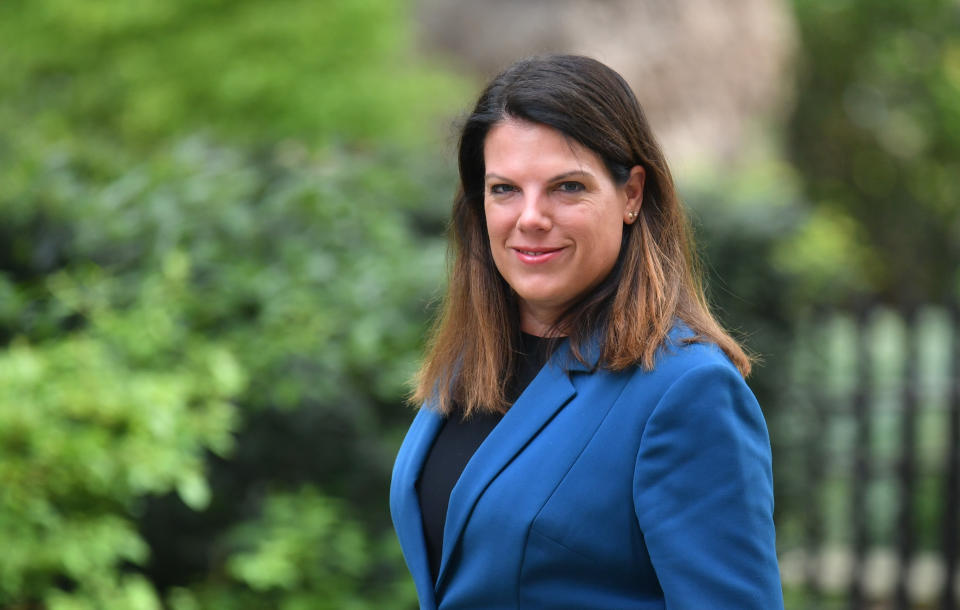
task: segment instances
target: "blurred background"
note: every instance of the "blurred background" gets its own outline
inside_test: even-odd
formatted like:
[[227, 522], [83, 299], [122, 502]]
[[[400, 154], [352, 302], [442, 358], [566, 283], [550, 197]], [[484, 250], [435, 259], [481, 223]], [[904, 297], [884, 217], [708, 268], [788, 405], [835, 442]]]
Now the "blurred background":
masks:
[[408, 609], [416, 599], [389, 524], [387, 493], [392, 460], [414, 411], [402, 403], [443, 284], [446, 221], [454, 189], [455, 127], [487, 78], [520, 56], [549, 50], [590, 54], [615, 67], [631, 82], [661, 139], [694, 222], [718, 316], [762, 359], [750, 381], [768, 418], [775, 458], [779, 551], [788, 608], [957, 608], [960, 591], [958, 569], [960, 466], [960, 6], [956, 0], [682, 0], [143, 0], [5, 0], [0, 9], [0, 608], [13, 610]]

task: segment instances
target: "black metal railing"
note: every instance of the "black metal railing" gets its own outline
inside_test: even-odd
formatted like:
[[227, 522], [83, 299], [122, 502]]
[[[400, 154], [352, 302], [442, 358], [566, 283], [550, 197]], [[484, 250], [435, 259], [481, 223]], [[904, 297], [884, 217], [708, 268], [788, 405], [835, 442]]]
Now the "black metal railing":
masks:
[[900, 310], [870, 308], [855, 312], [822, 311], [799, 325], [789, 390], [771, 427], [773, 444], [780, 445], [778, 476], [778, 503], [778, 527], [782, 526], [781, 557], [789, 608], [928, 609], [956, 610], [960, 608], [958, 547], [960, 540], [960, 309], [956, 304]]

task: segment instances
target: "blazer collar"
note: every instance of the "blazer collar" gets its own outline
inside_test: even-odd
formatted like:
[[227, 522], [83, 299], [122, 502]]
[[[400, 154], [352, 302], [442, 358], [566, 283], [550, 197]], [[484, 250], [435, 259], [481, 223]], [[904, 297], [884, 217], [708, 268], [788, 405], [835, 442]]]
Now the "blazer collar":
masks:
[[570, 372], [592, 372], [597, 369], [602, 351], [602, 344], [599, 333], [594, 335], [581, 347], [580, 351], [583, 361], [579, 360], [575, 358], [570, 347], [569, 339], [564, 339], [562, 343], [558, 346], [554, 358], [557, 365]]
[[551, 358], [487, 437], [467, 464], [451, 493], [445, 524], [442, 555], [436, 589], [440, 590], [449, 567], [451, 556], [463, 533], [464, 528], [477, 501], [489, 484], [576, 393], [575, 387], [571, 382], [567, 369], [578, 363], [569, 356], [568, 346], [564, 341]]

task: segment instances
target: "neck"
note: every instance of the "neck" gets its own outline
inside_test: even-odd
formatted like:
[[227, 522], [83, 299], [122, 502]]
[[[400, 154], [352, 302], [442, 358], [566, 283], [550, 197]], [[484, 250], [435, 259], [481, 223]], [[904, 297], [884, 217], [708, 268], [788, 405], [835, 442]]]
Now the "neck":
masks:
[[522, 331], [528, 334], [546, 338], [565, 336], [564, 333], [560, 332], [554, 327], [555, 319], [553, 316], [539, 315], [525, 307], [521, 306], [520, 313], [520, 326]]

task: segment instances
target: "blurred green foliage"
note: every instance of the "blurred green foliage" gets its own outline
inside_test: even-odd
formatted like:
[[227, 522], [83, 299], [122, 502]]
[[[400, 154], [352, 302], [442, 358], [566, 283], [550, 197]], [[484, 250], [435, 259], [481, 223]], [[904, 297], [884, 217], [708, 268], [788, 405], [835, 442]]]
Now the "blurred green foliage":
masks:
[[[32, 343], [19, 337], [0, 354], [0, 480], [4, 481], [0, 504], [0, 537], [6, 550], [0, 569], [0, 599], [3, 603], [44, 598], [52, 608], [147, 608], [156, 601], [144, 579], [115, 570], [121, 562], [142, 563], [149, 553], [131, 518], [144, 494], [176, 491], [184, 503], [198, 510], [205, 508], [211, 494], [204, 475], [204, 450], [225, 454], [232, 447], [235, 410], [226, 400], [243, 389], [244, 373], [228, 350], [184, 331], [180, 298], [186, 289], [183, 262], [174, 257], [156, 274], [145, 278], [135, 304], [118, 311], [106, 301], [111, 282], [89, 271], [56, 273], [48, 278], [51, 308], [60, 314], [84, 316], [84, 328], [55, 341]], [[65, 581], [76, 587], [69, 599], [61, 589]]]
[[229, 536], [234, 552], [226, 564], [228, 578], [192, 590], [178, 589], [171, 596], [172, 610], [189, 610], [193, 608], [220, 608], [232, 610], [275, 608], [279, 610], [344, 609], [350, 610], [415, 607], [416, 593], [409, 579], [401, 579], [385, 584], [382, 577], [383, 571], [391, 572], [402, 559], [390, 533], [374, 541], [360, 524], [346, 516], [343, 504], [319, 493], [309, 485], [295, 492], [274, 495], [266, 500], [261, 518], [239, 525]]
[[451, 112], [464, 89], [457, 80], [415, 57], [404, 3], [393, 0], [305, 2], [126, 2], [103, 0], [79, 5], [53, 0], [0, 4], [0, 133], [0, 479], [0, 547], [9, 549], [0, 569], [0, 607], [118, 610], [161, 608], [373, 608], [410, 606], [415, 600], [386, 517], [387, 477], [397, 441], [411, 413], [399, 406], [419, 351], [423, 326], [442, 271], [442, 215], [450, 190], [446, 166], [422, 151], [436, 143], [439, 110]]
[[910, 3], [867, 0], [794, 0], [804, 49], [799, 66], [796, 107], [789, 128], [789, 149], [804, 179], [805, 190], [814, 204], [814, 219], [803, 236], [812, 255], [797, 261], [800, 265], [822, 253], [834, 251], [848, 271], [843, 272], [836, 263], [838, 282], [826, 285], [840, 303], [851, 294], [906, 305], [960, 296], [960, 136], [960, 8], [952, 0], [926, 0]]
[[[74, 521], [113, 524], [117, 532], [103, 538], [104, 554], [85, 568], [100, 575], [115, 574], [120, 560], [148, 566], [145, 540], [137, 535], [134, 499], [177, 489], [180, 498], [152, 510], [179, 515], [181, 501], [194, 510], [206, 509], [203, 533], [142, 529], [154, 555], [176, 565], [177, 579], [195, 577], [212, 562], [228, 560], [240, 583], [259, 583], [240, 559], [212, 558], [214, 547], [231, 540], [230, 525], [258, 512], [266, 486], [282, 491], [305, 482], [321, 483], [325, 492], [354, 501], [362, 521], [382, 527], [393, 427], [406, 419], [399, 403], [417, 356], [426, 308], [442, 270], [443, 242], [419, 235], [404, 207], [429, 200], [426, 170], [413, 172], [401, 160], [328, 151], [318, 159], [289, 144], [254, 156], [187, 138], [140, 162], [121, 161], [112, 180], [84, 173], [85, 159], [56, 154], [54, 163], [37, 161], [31, 181], [0, 199], [7, 216], [3, 251], [8, 305], [1, 332], [13, 340], [7, 351], [13, 378], [5, 384], [6, 443], [25, 466], [18, 478], [44, 502], [76, 502], [53, 512], [51, 530], [37, 539], [38, 556], [11, 530], [9, 541], [21, 548], [25, 570], [37, 570], [41, 556], [68, 550], [49, 541]], [[368, 555], [349, 546], [355, 535], [315, 549], [337, 564], [362, 564], [351, 572], [325, 574], [323, 564], [303, 564], [305, 589], [290, 592], [304, 606], [335, 598], [327, 589], [359, 594], [350, 576], [365, 569]], [[24, 588], [22, 576], [5, 586], [6, 600], [46, 598], [56, 578], [88, 583], [93, 579], [44, 560], [47, 589]], [[94, 468], [93, 474], [67, 468], [49, 488], [30, 483], [32, 469], [44, 470], [47, 459], [56, 466]], [[203, 448], [222, 455], [213, 497], [203, 476]], [[130, 487], [99, 489], [99, 477], [127, 477]], [[24, 511], [2, 516], [15, 527], [27, 527]], [[317, 545], [303, 516], [300, 543]], [[99, 596], [91, 607], [126, 607], [126, 601], [110, 606]], [[174, 547], [182, 536], [192, 541], [184, 552]], [[27, 405], [32, 427], [19, 424]]]
[[255, 145], [289, 136], [315, 145], [338, 141], [355, 146], [387, 142], [422, 143], [424, 128], [437, 111], [449, 111], [460, 91], [446, 74], [417, 61], [411, 45], [406, 4], [399, 0], [275, 0], [268, 3], [254, 0], [149, 0], [132, 4], [118, 0], [96, 0], [80, 3], [63, 0], [15, 0], [0, 3], [0, 100], [0, 129], [30, 121], [31, 127], [60, 138], [122, 141], [124, 146], [143, 148], [199, 129]]

